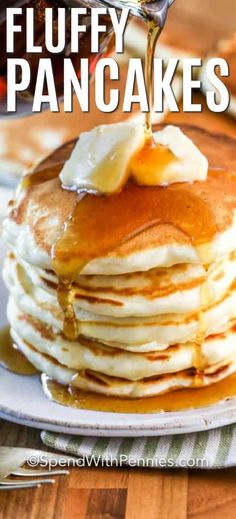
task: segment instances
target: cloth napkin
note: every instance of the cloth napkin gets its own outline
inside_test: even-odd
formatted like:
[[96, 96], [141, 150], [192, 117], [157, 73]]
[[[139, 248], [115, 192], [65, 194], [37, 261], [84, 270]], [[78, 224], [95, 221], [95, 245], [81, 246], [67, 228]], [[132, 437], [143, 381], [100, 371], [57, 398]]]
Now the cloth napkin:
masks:
[[78, 466], [120, 466], [124, 465], [154, 468], [199, 468], [209, 469], [224, 468], [232, 466], [236, 466], [236, 423], [217, 429], [189, 434], [164, 436], [160, 437], [122, 438], [114, 438], [77, 436], [63, 435], [46, 431], [41, 432], [41, 439], [46, 446], [78, 457]]

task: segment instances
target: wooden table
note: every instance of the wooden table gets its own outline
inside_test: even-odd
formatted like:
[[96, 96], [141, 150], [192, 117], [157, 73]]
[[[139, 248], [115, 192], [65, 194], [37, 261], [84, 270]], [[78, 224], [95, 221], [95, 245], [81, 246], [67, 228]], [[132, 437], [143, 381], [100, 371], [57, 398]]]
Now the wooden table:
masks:
[[[192, 470], [165, 470], [130, 468], [75, 468], [70, 471], [70, 476], [63, 476], [56, 479], [55, 485], [43, 486], [39, 489], [4, 492], [0, 491], [0, 517], [6, 519], [70, 519], [183, 519], [189, 518], [200, 519], [205, 518], [210, 519], [235, 518], [236, 510], [236, 468], [218, 471]], [[24, 446], [35, 448], [43, 448], [39, 435], [39, 431], [5, 422], [0, 424], [0, 444]]]

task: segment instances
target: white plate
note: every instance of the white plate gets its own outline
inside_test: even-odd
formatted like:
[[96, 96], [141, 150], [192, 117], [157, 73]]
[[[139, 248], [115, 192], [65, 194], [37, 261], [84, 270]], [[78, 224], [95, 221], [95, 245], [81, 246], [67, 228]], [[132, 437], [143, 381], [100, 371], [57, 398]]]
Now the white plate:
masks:
[[[148, 436], [177, 434], [205, 430], [218, 427], [236, 422], [236, 397], [227, 402], [194, 410], [190, 410], [179, 412], [170, 412], [154, 414], [127, 414], [104, 412], [98, 412], [86, 410], [78, 410], [60, 405], [47, 399], [43, 392], [39, 376], [27, 377], [19, 376], [0, 368], [0, 416], [10, 421], [42, 429], [65, 433], [99, 436]], [[7, 297], [7, 293], [0, 276], [0, 327], [6, 325], [6, 318], [5, 314]], [[5, 251], [0, 239], [0, 270], [2, 265], [2, 258]]]

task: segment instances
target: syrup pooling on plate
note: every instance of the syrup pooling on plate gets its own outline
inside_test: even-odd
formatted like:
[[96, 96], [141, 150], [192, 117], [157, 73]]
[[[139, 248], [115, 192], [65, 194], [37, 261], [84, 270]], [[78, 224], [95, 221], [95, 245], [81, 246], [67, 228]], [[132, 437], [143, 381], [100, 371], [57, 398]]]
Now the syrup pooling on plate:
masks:
[[37, 373], [36, 368], [30, 363], [13, 342], [11, 338], [10, 333], [9, 327], [5, 327], [0, 330], [0, 365], [9, 370], [17, 374], [22, 375], [27, 375], [29, 376]]
[[51, 379], [45, 375], [42, 375], [42, 380], [43, 388], [47, 396], [52, 400], [60, 404], [81, 409], [122, 413], [151, 413], [183, 411], [189, 409], [194, 409], [225, 401], [230, 398], [235, 397], [236, 393], [236, 373], [221, 381], [203, 388], [187, 389], [183, 389], [172, 391], [171, 394], [167, 393], [158, 396], [145, 398], [123, 398], [107, 396], [102, 394], [82, 391], [72, 387], [65, 386]]

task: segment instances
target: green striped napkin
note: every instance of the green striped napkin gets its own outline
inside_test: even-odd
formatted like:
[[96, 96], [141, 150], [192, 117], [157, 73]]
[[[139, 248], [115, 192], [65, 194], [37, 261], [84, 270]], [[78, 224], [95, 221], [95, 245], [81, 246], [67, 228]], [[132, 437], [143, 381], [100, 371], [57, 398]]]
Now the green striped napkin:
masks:
[[122, 438], [102, 438], [79, 436], [61, 435], [53, 432], [43, 431], [41, 435], [43, 443], [49, 447], [78, 457], [76, 465], [81, 466], [120, 466], [125, 465], [132, 466], [166, 468], [180, 467], [191, 468], [222, 468], [236, 465], [236, 425], [231, 425], [212, 430], [189, 434], [164, 436], [160, 437]]

